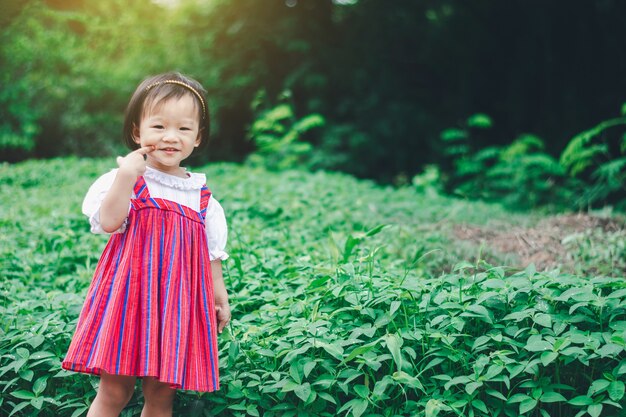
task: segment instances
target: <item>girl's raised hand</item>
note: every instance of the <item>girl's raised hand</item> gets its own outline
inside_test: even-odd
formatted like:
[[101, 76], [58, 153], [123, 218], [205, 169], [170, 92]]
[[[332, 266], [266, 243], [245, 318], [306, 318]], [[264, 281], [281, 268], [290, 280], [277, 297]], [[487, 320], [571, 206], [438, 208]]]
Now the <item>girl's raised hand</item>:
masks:
[[142, 147], [131, 152], [124, 157], [118, 156], [116, 160], [120, 170], [124, 171], [136, 177], [140, 176], [144, 174], [146, 170], [146, 155], [156, 149], [153, 145]]

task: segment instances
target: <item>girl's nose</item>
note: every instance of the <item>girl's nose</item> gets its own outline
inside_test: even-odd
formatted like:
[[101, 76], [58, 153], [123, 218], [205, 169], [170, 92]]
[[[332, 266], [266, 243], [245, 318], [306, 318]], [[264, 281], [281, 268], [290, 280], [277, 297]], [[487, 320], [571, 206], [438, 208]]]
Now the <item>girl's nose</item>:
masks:
[[178, 137], [175, 131], [170, 130], [166, 130], [163, 137], [163, 140], [169, 141], [173, 141], [177, 140]]

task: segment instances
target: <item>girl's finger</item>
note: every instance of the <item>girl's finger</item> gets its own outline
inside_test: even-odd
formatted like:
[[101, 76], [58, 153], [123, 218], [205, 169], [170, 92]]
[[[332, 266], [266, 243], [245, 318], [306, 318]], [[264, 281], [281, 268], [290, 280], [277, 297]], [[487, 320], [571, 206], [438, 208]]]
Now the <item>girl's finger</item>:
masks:
[[149, 146], [145, 146], [140, 148], [135, 151], [136, 152], [140, 154], [145, 155], [155, 150], [155, 146], [151, 145]]

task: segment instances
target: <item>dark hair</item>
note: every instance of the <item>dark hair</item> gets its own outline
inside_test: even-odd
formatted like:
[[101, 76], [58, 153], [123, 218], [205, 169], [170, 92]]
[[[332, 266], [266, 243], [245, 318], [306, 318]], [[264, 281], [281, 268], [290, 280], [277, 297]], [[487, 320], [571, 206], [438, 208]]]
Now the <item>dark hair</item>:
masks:
[[123, 131], [123, 140], [130, 149], [137, 149], [141, 146], [134, 141], [133, 129], [139, 126], [144, 111], [149, 107], [171, 98], [180, 98], [186, 95], [192, 96], [199, 112], [201, 145], [205, 145], [209, 138], [210, 128], [210, 120], [205, 90], [200, 83], [193, 79], [176, 72], [170, 72], [146, 78], [137, 88], [133, 94], [126, 109]]

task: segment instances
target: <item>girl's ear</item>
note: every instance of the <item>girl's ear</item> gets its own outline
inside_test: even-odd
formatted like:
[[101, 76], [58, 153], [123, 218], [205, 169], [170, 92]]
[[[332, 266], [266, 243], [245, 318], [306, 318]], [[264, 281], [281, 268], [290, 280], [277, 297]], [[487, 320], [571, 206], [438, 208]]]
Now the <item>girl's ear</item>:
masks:
[[132, 131], [132, 136], [135, 143], [139, 144], [140, 142], [140, 132], [138, 126], [135, 124], [133, 124]]
[[198, 134], [195, 142], [194, 147], [198, 147], [200, 145], [202, 137], [202, 133], [204, 128], [200, 128], [198, 132]]

